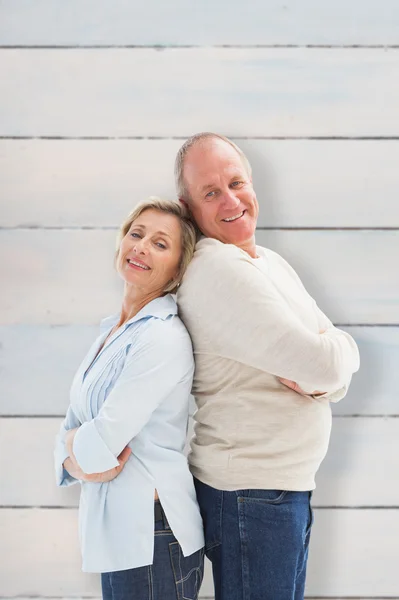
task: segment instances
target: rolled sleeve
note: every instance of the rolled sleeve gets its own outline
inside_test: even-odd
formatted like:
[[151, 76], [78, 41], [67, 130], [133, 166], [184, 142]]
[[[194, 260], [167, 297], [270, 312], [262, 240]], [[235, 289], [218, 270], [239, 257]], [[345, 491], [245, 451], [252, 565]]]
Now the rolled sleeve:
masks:
[[82, 470], [87, 474], [100, 473], [111, 469], [119, 465], [118, 460], [109, 449], [97, 430], [95, 420], [82, 424], [76, 433], [73, 444], [73, 452], [76, 460]]
[[178, 384], [184, 382], [187, 387], [187, 401], [191, 386], [194, 368], [192, 348], [189, 336], [179, 319], [174, 322], [154, 319], [143, 338], [137, 342], [127, 357], [125, 364], [116, 383], [93, 420], [82, 425], [76, 433], [73, 444], [73, 454], [80, 468], [87, 474], [104, 472], [119, 465], [117, 457], [131, 440], [146, 426], [152, 414], [165, 399], [171, 394]]
[[54, 452], [54, 460], [56, 484], [59, 486], [66, 487], [78, 483], [78, 480], [70, 475], [63, 467], [64, 462], [69, 456], [65, 446], [65, 436], [68, 431], [69, 430], [80, 426], [80, 421], [78, 420], [71, 407], [69, 407], [65, 418], [56, 437]]

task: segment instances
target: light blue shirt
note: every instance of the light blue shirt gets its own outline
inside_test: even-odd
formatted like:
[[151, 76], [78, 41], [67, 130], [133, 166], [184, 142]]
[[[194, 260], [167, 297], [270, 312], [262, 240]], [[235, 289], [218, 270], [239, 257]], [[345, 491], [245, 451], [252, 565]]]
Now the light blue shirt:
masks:
[[67, 430], [80, 427], [74, 439], [73, 451], [80, 467], [87, 474], [105, 471], [118, 465], [117, 457], [127, 444], [133, 451], [119, 476], [107, 483], [80, 482], [79, 530], [84, 572], [110, 572], [152, 564], [154, 547], [154, 493], [156, 489], [172, 530], [186, 557], [204, 546], [203, 528], [192, 478], [184, 452], [189, 412], [189, 402], [194, 366], [191, 340], [177, 313], [177, 305], [171, 294], [151, 301], [134, 317], [115, 332], [96, 357], [98, 350], [118, 320], [118, 316], [106, 318], [102, 323], [102, 333], [93, 344], [73, 379], [69, 409], [56, 440], [55, 459], [57, 485], [65, 486], [78, 482], [63, 469], [63, 463], [67, 456], [64, 441]]

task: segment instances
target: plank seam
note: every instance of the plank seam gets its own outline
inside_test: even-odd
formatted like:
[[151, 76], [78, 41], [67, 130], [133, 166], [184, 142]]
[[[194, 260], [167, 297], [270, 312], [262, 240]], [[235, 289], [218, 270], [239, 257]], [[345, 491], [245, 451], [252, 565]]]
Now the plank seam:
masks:
[[[399, 506], [395, 505], [377, 505], [379, 506], [369, 505], [350, 506], [342, 505], [325, 505], [321, 506], [312, 504], [312, 509], [323, 510], [395, 510], [399, 510]], [[0, 505], [0, 510], [33, 510], [76, 510], [77, 506], [51, 505]]]
[[[3, 414], [5, 415], [0, 414], [0, 421], [3, 419], [62, 419], [65, 417], [65, 413], [63, 414]], [[351, 419], [356, 418], [360, 419], [364, 418], [371, 419], [394, 419], [399, 418], [399, 414], [345, 414], [343, 415], [332, 415], [332, 419]]]
[[[135, 136], [133, 135], [119, 136], [93, 135], [81, 136], [41, 135], [0, 135], [0, 140], [33, 140], [62, 141], [70, 140], [79, 141], [102, 140], [100, 141], [117, 140], [154, 141], [177, 140], [184, 141], [189, 138], [191, 134], [186, 135], [172, 136]], [[399, 135], [389, 136], [372, 136], [368, 135], [356, 136], [286, 136], [247, 136], [227, 135], [233, 140], [245, 140], [249, 141], [254, 140], [299, 140], [322, 141], [399, 141]]]
[[[336, 226], [332, 227], [326, 226], [299, 226], [295, 227], [289, 226], [274, 227], [262, 226], [256, 228], [257, 231], [399, 231], [399, 225], [397, 226], [380, 226], [376, 227], [370, 226], [357, 227], [351, 226]], [[116, 225], [103, 226], [81, 225], [77, 226], [71, 225], [36, 225], [20, 224], [22, 225], [0, 226], [0, 230], [70, 230], [74, 231], [85, 230], [98, 231], [107, 230], [117, 230], [120, 228]]]
[[104, 49], [151, 49], [155, 51], [163, 51], [171, 49], [175, 50], [198, 49], [329, 49], [333, 50], [346, 49], [354, 49], [358, 50], [367, 49], [380, 49], [384, 50], [391, 49], [399, 49], [399, 44], [386, 44], [380, 43], [378, 44], [207, 44], [203, 45], [199, 44], [28, 44], [25, 45], [21, 44], [0, 44], [0, 50], [60, 50]]
[[[399, 600], [398, 596], [356, 596], [358, 597], [350, 596], [324, 596], [318, 595], [316, 596], [305, 596], [303, 600]], [[76, 600], [101, 600], [101, 597], [80, 595], [78, 597], [64, 596], [58, 596], [52, 595], [50, 596], [26, 595], [20, 596], [12, 596], [13, 600], [24, 599], [36, 599], [61, 600], [70, 600], [73, 598]], [[214, 596], [200, 596], [199, 600], [214, 600]], [[10, 596], [6, 596], [0, 595], [0, 599], [10, 600]]]

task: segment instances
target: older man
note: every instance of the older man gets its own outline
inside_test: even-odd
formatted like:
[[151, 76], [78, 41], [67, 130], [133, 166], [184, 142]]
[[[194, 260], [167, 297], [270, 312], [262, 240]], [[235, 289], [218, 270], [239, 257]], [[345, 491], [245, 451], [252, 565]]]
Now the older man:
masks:
[[198, 242], [195, 255], [178, 293], [180, 313], [192, 337], [196, 363], [193, 392], [197, 405], [195, 432], [189, 457], [205, 527], [207, 557], [212, 561], [216, 600], [303, 600], [312, 513], [310, 502], [316, 472], [327, 450], [331, 424], [330, 401], [337, 401], [345, 395], [353, 372], [359, 368], [357, 345], [348, 334], [335, 328], [306, 291], [293, 269], [277, 253], [255, 245], [255, 231], [258, 214], [258, 203], [252, 184], [250, 164], [241, 150], [227, 138], [211, 133], [195, 135], [184, 143], [176, 158], [176, 179], [179, 197], [188, 207], [204, 237]]

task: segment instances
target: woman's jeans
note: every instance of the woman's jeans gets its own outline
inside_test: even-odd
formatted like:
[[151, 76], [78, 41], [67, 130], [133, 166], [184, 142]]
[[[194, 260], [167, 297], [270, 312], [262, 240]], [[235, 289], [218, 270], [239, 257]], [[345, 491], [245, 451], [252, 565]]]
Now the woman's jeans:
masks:
[[303, 600], [310, 533], [313, 517], [310, 504], [311, 492], [296, 492], [276, 490], [243, 490], [228, 492], [215, 489], [195, 479], [197, 495], [205, 528], [206, 554], [212, 563], [215, 591], [215, 600]]
[[159, 502], [155, 502], [155, 524], [154, 561], [152, 565], [132, 569], [101, 574], [103, 600], [197, 600], [203, 577], [204, 561], [204, 553], [203, 549], [187, 557], [183, 556], [181, 549], [169, 526], [168, 522]]

